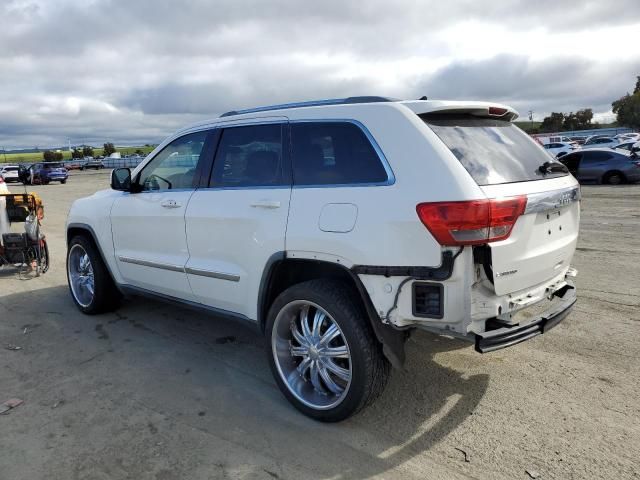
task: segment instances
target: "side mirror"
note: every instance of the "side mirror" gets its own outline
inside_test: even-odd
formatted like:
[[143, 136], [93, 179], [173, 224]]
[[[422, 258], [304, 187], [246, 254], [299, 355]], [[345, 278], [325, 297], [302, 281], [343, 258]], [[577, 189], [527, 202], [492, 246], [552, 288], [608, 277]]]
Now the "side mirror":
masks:
[[117, 168], [112, 171], [111, 176], [111, 188], [115, 190], [122, 191], [131, 191], [131, 172], [129, 168]]

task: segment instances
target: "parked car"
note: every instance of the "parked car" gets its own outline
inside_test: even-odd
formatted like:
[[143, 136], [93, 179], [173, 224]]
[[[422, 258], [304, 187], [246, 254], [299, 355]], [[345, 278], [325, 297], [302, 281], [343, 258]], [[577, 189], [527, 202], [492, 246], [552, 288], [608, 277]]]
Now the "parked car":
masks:
[[587, 137], [583, 136], [574, 136], [570, 137], [571, 142], [575, 142], [579, 145], [583, 145], [586, 140]]
[[640, 181], [640, 159], [635, 155], [616, 151], [609, 149], [591, 149], [572, 153], [564, 156], [559, 159], [580, 182], [589, 182], [615, 185], [628, 182], [632, 183]]
[[15, 182], [20, 182], [18, 174], [19, 170], [19, 165], [6, 165], [1, 167], [0, 168], [0, 176], [6, 183]]
[[548, 143], [543, 145], [543, 148], [554, 158], [558, 158], [579, 148], [579, 146], [569, 143]]
[[572, 143], [573, 141], [572, 139], [566, 136], [554, 135], [536, 135], [537, 140], [543, 145], [550, 143]]
[[64, 167], [65, 167], [67, 171], [74, 170], [78, 170], [80, 169], [82, 165], [82, 161], [77, 159], [73, 159], [64, 162]]
[[612, 147], [619, 143], [615, 138], [609, 137], [595, 136], [597, 137], [589, 137], [582, 146], [583, 149], [597, 148]]
[[66, 183], [68, 177], [68, 173], [62, 162], [44, 162], [42, 163], [35, 163], [24, 169], [24, 172], [19, 172], [19, 176], [23, 177], [25, 184], [48, 184], [53, 181], [58, 181], [62, 184]]
[[102, 160], [100, 159], [95, 158], [91, 158], [86, 160], [85, 161], [85, 162], [81, 164], [80, 169], [81, 170], [94, 169], [99, 170], [97, 169], [102, 169], [104, 168], [104, 164]]
[[622, 142], [637, 141], [635, 142], [640, 141], [640, 133], [626, 133], [622, 134], [619, 134], [613, 137], [613, 138], [622, 143]]
[[135, 169], [119, 168], [111, 173], [111, 189], [73, 202], [66, 224], [68, 278], [72, 300], [83, 313], [95, 314], [116, 308], [119, 294], [132, 292], [168, 299], [250, 322], [264, 334], [268, 360], [276, 382], [286, 398], [303, 413], [321, 421], [342, 421], [382, 393], [392, 365], [403, 367], [405, 339], [417, 327], [473, 342], [477, 351], [485, 353], [516, 344], [549, 330], [567, 316], [576, 298], [571, 279], [577, 273], [570, 266], [578, 237], [580, 187], [564, 165], [550, 159], [546, 152], [512, 122], [518, 114], [509, 107], [482, 102], [394, 101], [379, 97], [356, 97], [229, 112], [208, 122], [183, 129], [167, 139]]
[[633, 152], [631, 151], [636, 152], [640, 151], [640, 142], [632, 140], [633, 141], [626, 141], [610, 148], [620, 151]]

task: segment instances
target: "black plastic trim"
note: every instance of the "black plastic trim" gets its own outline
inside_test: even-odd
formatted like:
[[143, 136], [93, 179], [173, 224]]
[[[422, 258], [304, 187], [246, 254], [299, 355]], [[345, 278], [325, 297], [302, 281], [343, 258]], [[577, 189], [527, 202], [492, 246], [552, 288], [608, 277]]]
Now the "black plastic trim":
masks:
[[525, 341], [538, 335], [543, 334], [560, 323], [570, 312], [577, 299], [575, 287], [569, 284], [553, 294], [563, 300], [555, 305], [532, 321], [526, 324], [500, 328], [481, 333], [475, 334], [475, 348], [478, 353], [487, 353], [514, 345]]
[[405, 343], [407, 336], [407, 331], [396, 329], [386, 324], [382, 323], [381, 319], [372, 302], [367, 291], [359, 277], [354, 271], [344, 267], [353, 280], [365, 306], [366, 312], [377, 339], [383, 345], [383, 353], [393, 366], [398, 369], [403, 369], [406, 360], [405, 347]]
[[442, 253], [442, 260], [441, 265], [437, 267], [417, 266], [385, 266], [357, 265], [353, 266], [351, 270], [354, 274], [379, 275], [387, 277], [395, 276], [412, 277], [418, 280], [434, 280], [441, 281], [449, 279], [453, 273], [454, 261], [454, 254], [450, 251], [446, 251]]
[[[422, 282], [418, 281], [412, 283], [412, 313], [414, 317], [425, 318], [442, 319], [444, 316], [444, 287], [441, 283], [426, 282]], [[439, 311], [437, 315], [432, 314], [418, 313], [416, 307], [416, 288], [424, 285], [432, 287], [437, 287], [439, 290]]]
[[264, 333], [268, 311], [268, 307], [266, 304], [266, 300], [268, 297], [269, 291], [269, 287], [271, 284], [275, 270], [275, 266], [286, 258], [285, 251], [279, 251], [271, 255], [266, 261], [261, 278], [258, 294], [257, 311], [258, 321], [261, 331]]
[[129, 295], [139, 295], [148, 298], [179, 305], [195, 310], [200, 311], [207, 312], [214, 315], [234, 320], [239, 320], [246, 324], [247, 323], [251, 324], [253, 327], [257, 327], [257, 321], [241, 314], [213, 307], [163, 294], [151, 291], [138, 287], [126, 284], [121, 286], [122, 292]]

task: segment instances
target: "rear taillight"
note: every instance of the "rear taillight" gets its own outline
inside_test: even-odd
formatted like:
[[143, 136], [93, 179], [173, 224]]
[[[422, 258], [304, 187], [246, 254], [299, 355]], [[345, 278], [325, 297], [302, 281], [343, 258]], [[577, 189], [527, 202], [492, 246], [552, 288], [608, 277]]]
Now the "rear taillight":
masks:
[[509, 111], [505, 108], [492, 106], [488, 108], [488, 114], [492, 116], [502, 116], [504, 115]]
[[524, 213], [527, 201], [526, 196], [519, 196], [497, 199], [473, 200], [469, 201], [422, 203], [416, 206], [417, 213], [422, 222], [441, 245], [472, 245], [498, 241], [508, 238], [519, 216]]

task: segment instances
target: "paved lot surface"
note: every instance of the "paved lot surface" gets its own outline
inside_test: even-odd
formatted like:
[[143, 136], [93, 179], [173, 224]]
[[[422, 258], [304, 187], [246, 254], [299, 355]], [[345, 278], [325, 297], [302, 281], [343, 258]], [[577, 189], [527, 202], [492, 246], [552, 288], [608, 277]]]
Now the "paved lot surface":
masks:
[[[47, 204], [45, 224], [53, 258], [52, 270], [43, 277], [22, 281], [13, 271], [0, 271], [0, 402], [12, 397], [22, 398], [25, 404], [0, 417], [0, 479], [194, 479], [403, 478], [557, 479], [638, 478], [640, 466], [640, 186], [585, 187], [581, 237], [574, 264], [578, 269], [579, 302], [571, 316], [550, 333], [513, 348], [482, 356], [464, 343], [421, 333], [409, 340], [406, 372], [395, 372], [383, 397], [365, 412], [339, 425], [320, 425], [298, 414], [279, 393], [267, 366], [261, 338], [247, 326], [136, 297], [117, 312], [97, 317], [84, 317], [74, 308], [67, 290], [64, 269], [64, 219], [72, 201], [108, 185], [107, 173], [75, 174], [66, 185], [35, 187]], [[22, 350], [6, 350], [8, 344], [20, 346]]]

